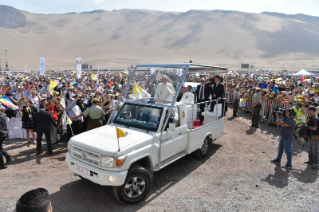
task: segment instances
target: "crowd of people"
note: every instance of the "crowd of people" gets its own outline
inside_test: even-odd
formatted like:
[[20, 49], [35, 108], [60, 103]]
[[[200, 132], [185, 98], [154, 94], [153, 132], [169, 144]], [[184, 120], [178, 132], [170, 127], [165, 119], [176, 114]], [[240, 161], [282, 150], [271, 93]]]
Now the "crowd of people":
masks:
[[[16, 118], [21, 118], [22, 124], [22, 128], [25, 129], [27, 138], [26, 145], [37, 144], [36, 154], [41, 156], [41, 143], [42, 135], [45, 135], [48, 146], [48, 154], [52, 154], [51, 141], [52, 139], [52, 145], [57, 145], [62, 141], [67, 141], [73, 136], [94, 128], [105, 125], [111, 113], [115, 108], [116, 102], [126, 82], [127, 78], [124, 74], [118, 73], [93, 74], [87, 73], [82, 74], [80, 78], [71, 73], [57, 73], [51, 72], [42, 77], [35, 73], [17, 73], [1, 76], [0, 95], [9, 99], [16, 108], [2, 103], [0, 110], [1, 116], [1, 127], [4, 134], [1, 136], [0, 169], [6, 168], [12, 160], [11, 156], [6, 153], [2, 147], [3, 141], [8, 138], [8, 134], [6, 125], [7, 119]], [[4, 163], [2, 155], [6, 158], [6, 163]]]
[[[0, 87], [0, 94], [9, 98], [14, 105], [18, 107], [20, 111], [5, 104], [0, 105], [0, 169], [4, 169], [12, 161], [12, 157], [3, 149], [2, 144], [8, 137], [6, 118], [21, 117], [22, 125], [26, 132], [27, 140], [26, 145], [36, 144], [36, 155], [41, 155], [42, 134], [46, 138], [48, 154], [52, 154], [51, 139], [54, 146], [63, 140], [67, 141], [73, 136], [104, 125], [117, 114], [110, 115], [112, 111], [118, 111], [116, 104], [125, 86], [129, 87], [121, 98], [128, 99], [136, 99], [134, 95], [134, 89], [136, 85], [146, 92], [152, 103], [168, 103], [172, 101], [179, 84], [180, 76], [164, 71], [151, 75], [145, 72], [137, 73], [133, 78], [128, 86], [127, 81], [130, 76], [119, 73], [109, 73], [97, 74], [85, 73], [79, 78], [69, 73], [49, 73], [44, 76], [39, 76], [33, 73], [27, 73], [8, 76], [2, 76]], [[181, 88], [180, 92], [176, 97], [176, 101], [190, 104], [206, 102], [210, 100], [216, 100], [211, 102], [208, 111], [213, 111], [217, 101], [227, 108], [228, 103], [233, 105], [233, 116], [237, 117], [241, 99], [248, 99], [252, 117], [252, 127], [258, 127], [261, 110], [275, 105], [286, 109], [281, 112], [273, 107], [276, 124], [281, 127], [281, 137], [279, 141], [277, 157], [270, 162], [280, 165], [284, 151], [287, 156], [287, 161], [283, 168], [292, 168], [292, 157], [291, 148], [296, 135], [296, 127], [303, 123], [304, 136], [309, 143], [309, 150], [308, 159], [305, 163], [311, 165], [313, 169], [319, 170], [319, 122], [318, 118], [319, 100], [319, 80], [315, 78], [306, 79], [287, 75], [270, 74], [264, 75], [256, 74], [228, 75], [226, 80], [226, 74], [187, 74], [185, 81], [197, 84], [195, 88], [190, 85]], [[30, 211], [35, 209], [40, 211], [53, 211], [48, 191], [41, 188], [29, 191], [20, 197], [16, 205], [16, 211]], [[128, 107], [128, 119], [134, 117], [138, 120], [147, 121], [151, 118], [137, 107], [135, 112]], [[204, 104], [198, 104], [199, 112], [205, 111]], [[201, 125], [205, 118], [199, 113], [198, 117]], [[52, 87], [52, 81], [58, 82]], [[7, 158], [5, 164], [3, 157]], [[221, 116], [225, 116], [225, 110]], [[269, 112], [270, 116], [274, 115]]]
[[[125, 73], [105, 72], [96, 74], [85, 72], [79, 77], [74, 73], [57, 72], [49, 72], [42, 76], [30, 73], [17, 73], [1, 76], [0, 94], [10, 99], [21, 111], [13, 109], [2, 104], [0, 111], [6, 118], [21, 117], [22, 125], [26, 132], [27, 144], [37, 144], [36, 154], [41, 155], [41, 143], [42, 135], [45, 135], [48, 146], [48, 154], [52, 154], [51, 141], [53, 145], [58, 145], [62, 141], [67, 141], [73, 136], [92, 129], [105, 125], [109, 119], [114, 119], [117, 111], [116, 104], [130, 76]], [[319, 108], [319, 80], [314, 77], [310, 79], [295, 77], [291, 75], [267, 74], [228, 74], [226, 79], [226, 73], [205, 74], [201, 73], [188, 73], [184, 81], [198, 84], [195, 88], [191, 86], [183, 87], [177, 97], [177, 101], [187, 101], [187, 103], [198, 103], [215, 100], [223, 104], [223, 117], [227, 108], [227, 103], [233, 104], [233, 114], [236, 118], [240, 99], [250, 99], [252, 118], [252, 127], [258, 127], [260, 112], [264, 107], [271, 108], [270, 103], [286, 108], [294, 108], [296, 124], [307, 123], [307, 108], [310, 106]], [[148, 72], [138, 72], [133, 76], [122, 98], [127, 99], [136, 99], [132, 95], [136, 86], [142, 89], [152, 98], [154, 103], [164, 103], [172, 101], [176, 90], [179, 85], [180, 75], [168, 70], [161, 71], [157, 70], [153, 75]], [[0, 160], [0, 168], [5, 168], [13, 159], [3, 150], [1, 141], [1, 153], [6, 159], [6, 164]], [[213, 111], [216, 102], [212, 101], [209, 110]], [[204, 104], [199, 104], [199, 111], [204, 111]], [[204, 116], [198, 115], [201, 124]], [[6, 139], [8, 135], [4, 135], [2, 140]], [[269, 111], [268, 116], [274, 116]], [[56, 82], [52, 87], [52, 81]], [[268, 105], [264, 105], [267, 99]]]

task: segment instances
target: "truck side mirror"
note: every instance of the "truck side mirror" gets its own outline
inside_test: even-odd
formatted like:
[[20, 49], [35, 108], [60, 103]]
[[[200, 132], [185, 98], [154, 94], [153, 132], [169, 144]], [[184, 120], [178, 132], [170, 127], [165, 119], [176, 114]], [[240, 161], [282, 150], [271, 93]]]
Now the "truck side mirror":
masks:
[[169, 123], [169, 127], [168, 130], [172, 132], [176, 131], [175, 130], [175, 123]]

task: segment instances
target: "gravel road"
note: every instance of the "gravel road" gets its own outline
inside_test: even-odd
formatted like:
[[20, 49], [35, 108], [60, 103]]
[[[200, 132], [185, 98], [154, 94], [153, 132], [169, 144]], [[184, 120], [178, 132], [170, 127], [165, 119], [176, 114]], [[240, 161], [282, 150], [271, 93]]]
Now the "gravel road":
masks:
[[[16, 200], [25, 192], [36, 187], [45, 187], [50, 193], [54, 211], [63, 212], [125, 211], [299, 211], [319, 211], [318, 171], [313, 170], [302, 162], [307, 161], [308, 147], [302, 147], [296, 140], [293, 144], [293, 170], [286, 170], [269, 162], [276, 157], [279, 132], [276, 128], [262, 124], [260, 129], [250, 128], [250, 115], [241, 113], [238, 118], [227, 117], [225, 128], [225, 135], [215, 140], [207, 158], [203, 159], [195, 159], [191, 154], [185, 157], [156, 173], [153, 188], [150, 195], [146, 201], [136, 205], [128, 206], [119, 204], [115, 198], [110, 187], [104, 187], [82, 180], [71, 173], [65, 163], [66, 144], [56, 147], [52, 156], [35, 157], [35, 146], [26, 147], [24, 140], [12, 140], [5, 142], [4, 146], [14, 159], [13, 163], [5, 170], [0, 170], [0, 212], [13, 211]], [[287, 159], [284, 153], [283, 162]], [[228, 114], [232, 114], [231, 108]]]

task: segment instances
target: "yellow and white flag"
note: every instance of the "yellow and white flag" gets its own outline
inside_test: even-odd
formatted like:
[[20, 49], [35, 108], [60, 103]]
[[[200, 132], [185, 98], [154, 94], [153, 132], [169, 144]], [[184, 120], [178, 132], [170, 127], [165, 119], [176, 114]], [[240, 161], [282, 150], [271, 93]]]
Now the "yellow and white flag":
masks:
[[67, 116], [67, 122], [70, 126], [72, 123], [71, 119]]
[[242, 103], [246, 101], [248, 99], [246, 98], [240, 98], [240, 103]]
[[133, 89], [133, 97], [135, 97], [137, 99], [150, 97], [151, 95], [148, 93], [143, 89], [136, 83], [135, 82]]
[[91, 78], [93, 81], [97, 81], [97, 76], [92, 73], [91, 74]]
[[122, 137], [125, 137], [126, 134], [125, 131], [116, 127], [117, 140], [118, 139]]
[[57, 82], [53, 80], [50, 81], [49, 92], [52, 92], [54, 88], [58, 85], [58, 82]]

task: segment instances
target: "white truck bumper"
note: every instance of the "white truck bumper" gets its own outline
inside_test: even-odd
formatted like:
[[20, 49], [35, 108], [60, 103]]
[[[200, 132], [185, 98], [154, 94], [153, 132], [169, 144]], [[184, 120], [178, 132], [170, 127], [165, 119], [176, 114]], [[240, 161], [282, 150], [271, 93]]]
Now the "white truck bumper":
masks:
[[104, 186], [119, 186], [123, 185], [128, 171], [124, 171], [118, 172], [108, 171], [96, 168], [75, 159], [71, 157], [69, 153], [67, 153], [66, 156], [66, 162], [70, 170], [76, 174], [81, 176], [97, 184]]

